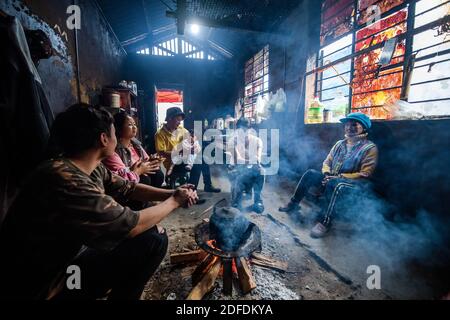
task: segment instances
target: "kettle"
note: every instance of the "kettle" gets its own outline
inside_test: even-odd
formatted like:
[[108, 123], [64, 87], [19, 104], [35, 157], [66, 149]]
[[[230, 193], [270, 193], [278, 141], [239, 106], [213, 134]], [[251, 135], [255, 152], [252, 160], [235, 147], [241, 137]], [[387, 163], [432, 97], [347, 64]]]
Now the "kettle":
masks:
[[211, 239], [215, 239], [218, 247], [222, 250], [226, 252], [236, 251], [245, 240], [245, 234], [250, 225], [250, 221], [245, 217], [241, 211], [235, 208], [227, 206], [223, 206], [221, 207], [215, 204], [213, 213], [210, 218], [209, 226]]

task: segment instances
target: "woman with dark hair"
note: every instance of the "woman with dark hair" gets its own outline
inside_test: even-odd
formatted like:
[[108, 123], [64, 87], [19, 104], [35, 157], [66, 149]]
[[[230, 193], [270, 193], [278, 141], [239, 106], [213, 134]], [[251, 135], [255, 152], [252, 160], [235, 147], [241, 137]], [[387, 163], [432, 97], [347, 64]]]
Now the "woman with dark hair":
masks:
[[160, 168], [160, 159], [151, 159], [142, 146], [141, 142], [136, 138], [137, 128], [134, 119], [125, 112], [121, 111], [114, 116], [114, 122], [118, 143], [114, 154], [105, 159], [103, 162], [108, 169], [122, 177], [131, 181], [138, 182], [157, 187], [161, 187], [164, 180], [164, 176]]

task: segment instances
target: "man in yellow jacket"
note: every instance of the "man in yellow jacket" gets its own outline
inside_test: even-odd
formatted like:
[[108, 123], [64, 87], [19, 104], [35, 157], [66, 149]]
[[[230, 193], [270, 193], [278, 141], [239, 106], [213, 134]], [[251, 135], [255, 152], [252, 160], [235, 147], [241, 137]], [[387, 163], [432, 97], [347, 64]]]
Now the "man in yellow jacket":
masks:
[[375, 170], [378, 158], [378, 150], [375, 144], [367, 139], [368, 134], [367, 130], [371, 128], [371, 121], [364, 113], [352, 113], [340, 121], [345, 124], [345, 139], [339, 141], [334, 145], [323, 163], [322, 172], [310, 169], [305, 172], [301, 178], [297, 186], [294, 194], [287, 206], [279, 208], [279, 211], [289, 213], [299, 210], [299, 204], [311, 187], [316, 187], [321, 188], [328, 202], [328, 206], [323, 214], [323, 220], [315, 225], [311, 232], [311, 237], [321, 237], [325, 235], [329, 228], [330, 220], [334, 212], [336, 201], [340, 193], [346, 189], [353, 189], [366, 183]]
[[183, 139], [184, 139], [190, 136], [188, 130], [181, 126], [181, 122], [185, 119], [185, 115], [181, 109], [177, 107], [167, 109], [166, 119], [166, 123], [156, 132], [155, 137], [155, 144], [156, 150], [159, 154], [165, 158], [163, 164], [167, 172], [172, 165], [171, 154], [172, 152], [178, 144], [182, 143]]
[[[155, 143], [156, 151], [161, 155], [165, 157], [163, 164], [167, 172], [170, 168], [172, 164], [172, 151], [185, 139], [190, 139], [190, 134], [188, 130], [181, 126], [181, 122], [185, 119], [185, 113], [178, 107], [172, 107], [167, 110], [166, 117], [166, 123], [155, 133]], [[210, 174], [210, 169], [208, 164], [204, 163], [202, 158], [202, 163], [196, 164], [192, 167], [190, 180], [189, 182], [197, 187], [201, 173], [203, 173], [204, 186], [204, 191], [209, 192], [220, 192], [222, 189], [213, 187]]]

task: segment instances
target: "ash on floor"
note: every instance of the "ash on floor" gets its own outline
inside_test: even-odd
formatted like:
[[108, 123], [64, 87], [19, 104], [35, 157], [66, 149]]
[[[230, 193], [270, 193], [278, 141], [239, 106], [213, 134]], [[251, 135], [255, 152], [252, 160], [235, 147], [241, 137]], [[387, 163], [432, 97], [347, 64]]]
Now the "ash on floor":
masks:
[[[248, 218], [259, 226], [262, 232], [262, 254], [277, 260], [288, 262], [288, 272], [282, 272], [253, 265], [251, 267], [257, 286], [253, 291], [245, 295], [241, 293], [237, 279], [234, 279], [232, 296], [225, 296], [222, 292], [222, 280], [221, 275], [217, 278], [214, 289], [203, 298], [211, 300], [258, 300], [262, 299], [273, 300], [326, 299], [358, 299], [375, 298], [366, 296], [359, 288], [344, 282], [333, 273], [325, 269], [309, 254], [308, 250], [296, 242], [291, 234], [281, 225], [274, 223], [267, 215], [247, 214]], [[198, 262], [182, 265], [171, 265], [169, 259], [170, 253], [183, 252], [198, 248], [194, 239], [194, 227], [202, 221], [196, 212], [175, 212], [164, 223], [170, 238], [169, 252], [159, 269], [146, 286], [142, 299], [185, 299], [192, 289], [191, 276]], [[378, 295], [378, 299], [386, 297]]]

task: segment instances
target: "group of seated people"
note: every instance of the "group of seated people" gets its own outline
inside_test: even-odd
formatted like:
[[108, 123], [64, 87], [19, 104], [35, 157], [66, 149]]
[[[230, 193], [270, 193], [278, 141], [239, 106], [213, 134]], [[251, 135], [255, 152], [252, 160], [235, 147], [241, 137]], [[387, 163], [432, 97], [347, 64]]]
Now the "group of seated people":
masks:
[[[181, 186], [175, 190], [159, 188], [140, 182], [143, 176], [155, 170], [153, 162], [148, 165], [133, 165], [138, 157], [143, 164], [148, 157], [138, 145], [131, 140], [136, 129], [131, 119], [127, 117], [118, 128], [117, 137], [113, 117], [106, 111], [83, 104], [76, 104], [57, 116], [52, 128], [51, 141], [57, 145], [58, 152], [52, 158], [42, 162], [24, 184], [9, 210], [0, 230], [0, 252], [2, 259], [0, 266], [0, 299], [93, 299], [108, 296], [109, 299], [139, 299], [145, 285], [160, 264], [167, 251], [168, 239], [164, 229], [157, 225], [179, 206], [189, 207], [197, 202], [198, 197], [194, 186], [189, 184]], [[79, 289], [70, 290], [66, 285], [67, 266], [76, 265], [81, 271], [81, 284]], [[141, 205], [138, 210], [126, 205], [132, 200], [142, 203], [157, 202], [149, 206]], [[108, 170], [102, 162], [107, 160], [114, 165], [115, 174]]]
[[[195, 137], [179, 125], [186, 115], [177, 107], [167, 110], [166, 124], [155, 134], [158, 156], [149, 156], [136, 137], [137, 128], [133, 118], [120, 112], [113, 117], [106, 111], [86, 104], [76, 104], [56, 117], [51, 133], [56, 152], [51, 159], [43, 161], [26, 182], [10, 208], [0, 230], [0, 252], [2, 259], [0, 266], [0, 299], [94, 299], [107, 296], [111, 299], [139, 299], [144, 287], [165, 256], [168, 245], [167, 233], [158, 224], [178, 207], [188, 207], [198, 203], [197, 186], [202, 172], [206, 192], [221, 192], [213, 187], [208, 165], [202, 162], [198, 164], [193, 161], [201, 151]], [[295, 212], [310, 186], [320, 187], [329, 204], [323, 213], [323, 220], [312, 229], [312, 236], [321, 237], [327, 232], [338, 192], [346, 188], [356, 188], [367, 183], [377, 164], [377, 148], [366, 136], [371, 124], [369, 118], [360, 113], [352, 113], [342, 120], [345, 124], [345, 139], [336, 143], [323, 164], [322, 173], [310, 169], [303, 175], [289, 204], [279, 211]], [[264, 169], [261, 164], [262, 144], [247, 119], [241, 118], [238, 122], [229, 153], [233, 158], [229, 172], [232, 179], [232, 205], [241, 209], [243, 192], [252, 188], [254, 199], [252, 210], [261, 214], [264, 210], [261, 194], [264, 184]], [[172, 150], [184, 142], [190, 154], [187, 163], [181, 163], [190, 174], [190, 182], [175, 189], [163, 188], [164, 176], [160, 169], [161, 161], [169, 175], [176, 165], [172, 158]], [[81, 287], [71, 291], [66, 285], [69, 265], [78, 266], [81, 271]]]

